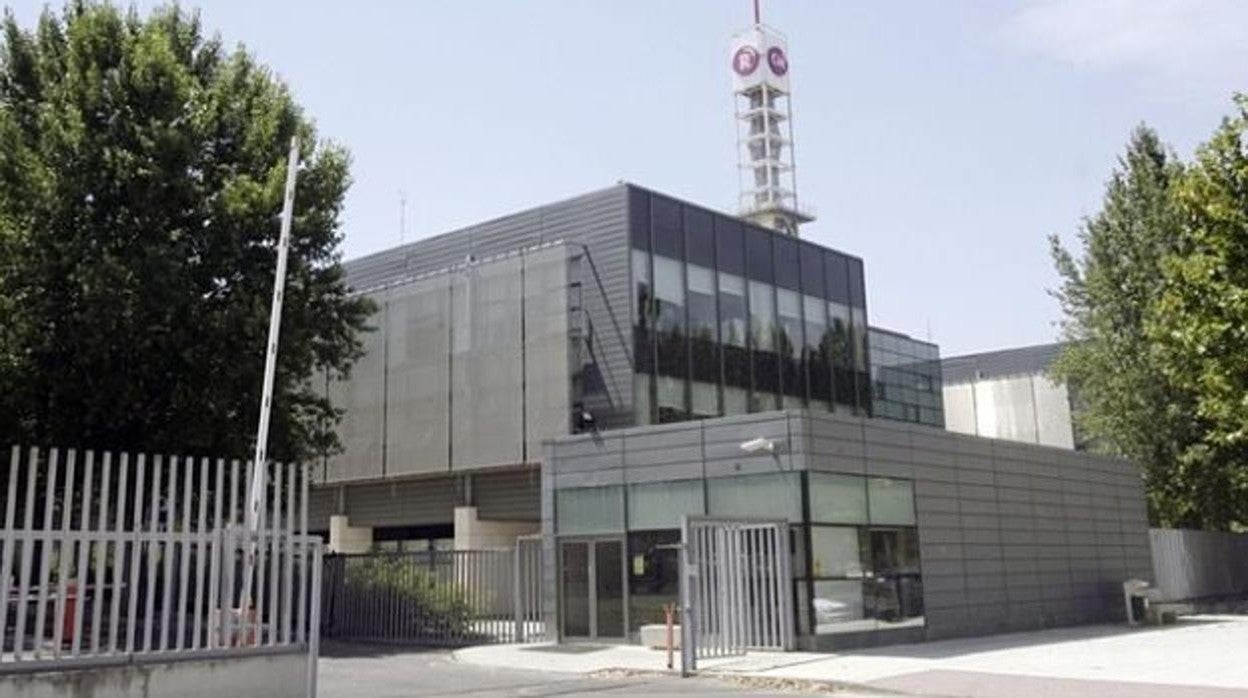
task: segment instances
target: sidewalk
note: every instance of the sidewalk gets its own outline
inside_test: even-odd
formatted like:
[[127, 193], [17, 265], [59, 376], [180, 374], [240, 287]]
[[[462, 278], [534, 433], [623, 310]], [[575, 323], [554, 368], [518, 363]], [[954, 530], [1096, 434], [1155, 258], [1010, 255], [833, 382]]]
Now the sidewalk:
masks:
[[[1201, 698], [1248, 697], [1248, 616], [1199, 616], [1184, 619], [1175, 626], [1151, 628], [1099, 625], [888, 647], [839, 653], [754, 653], [741, 657], [699, 660], [700, 674], [793, 679], [854, 686], [921, 695], [986, 697], [993, 696], [1061, 696]], [[634, 645], [499, 645], [468, 648], [455, 653], [456, 660], [470, 664], [584, 674], [610, 670], [665, 671], [665, 653]]]

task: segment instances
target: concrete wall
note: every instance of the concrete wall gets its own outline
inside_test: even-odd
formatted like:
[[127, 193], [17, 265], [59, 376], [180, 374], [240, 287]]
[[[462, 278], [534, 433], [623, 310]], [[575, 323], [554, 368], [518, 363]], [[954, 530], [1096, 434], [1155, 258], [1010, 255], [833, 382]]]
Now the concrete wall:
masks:
[[10, 698], [219, 698], [223, 696], [263, 696], [267, 698], [304, 698], [306, 687], [306, 655], [286, 653], [238, 657], [110, 666], [70, 671], [17, 674], [0, 674], [0, 696]]
[[478, 507], [457, 507], [454, 513], [454, 550], [465, 550], [512, 549], [518, 537], [538, 533], [541, 527], [537, 522], [527, 521], [495, 521], [479, 519]]
[[943, 388], [946, 429], [964, 434], [1065, 448], [1074, 448], [1074, 436], [1069, 394], [1066, 386], [1055, 383], [1043, 374], [1023, 374], [1008, 376], [998, 376], [966, 382], [946, 383]]
[[[1130, 577], [1151, 577], [1147, 520], [1141, 478], [1129, 462], [1074, 451], [964, 436], [928, 427], [828, 413], [776, 412], [556, 439], [548, 445], [543, 478], [543, 521], [547, 558], [547, 613], [552, 622], [556, 617], [553, 489], [558, 488], [724, 476], [783, 470], [813, 470], [913, 479], [914, 483], [927, 624], [924, 636], [931, 639], [1110, 620], [1122, 617], [1121, 582]], [[782, 445], [777, 456], [744, 454], [738, 444], [757, 437], [772, 438]]]

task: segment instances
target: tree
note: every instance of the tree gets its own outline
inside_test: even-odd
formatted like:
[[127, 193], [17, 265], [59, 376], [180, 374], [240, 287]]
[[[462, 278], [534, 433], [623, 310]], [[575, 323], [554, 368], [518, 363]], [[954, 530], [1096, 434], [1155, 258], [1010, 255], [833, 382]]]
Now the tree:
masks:
[[1248, 526], [1248, 151], [1248, 96], [1236, 97], [1237, 114], [1224, 120], [1212, 138], [1200, 148], [1176, 189], [1177, 204], [1186, 233], [1181, 248], [1171, 251], [1162, 265], [1160, 292], [1148, 318], [1147, 330], [1155, 344], [1169, 383], [1196, 396], [1194, 412], [1202, 425], [1199, 441], [1191, 447], [1183, 464], [1202, 496], [1199, 518], [1207, 526], [1220, 528]]
[[145, 17], [87, 0], [68, 3], [59, 14], [46, 9], [33, 32], [25, 30], [7, 13], [0, 50], [0, 372], [0, 440], [67, 446], [245, 456], [251, 447], [258, 411], [287, 149], [297, 133], [302, 147], [271, 433], [273, 458], [297, 459], [334, 448], [337, 411], [310, 384], [314, 373], [344, 374], [362, 350], [355, 334], [363, 329], [372, 304], [349, 293], [340, 265], [339, 215], [349, 181], [347, 152], [322, 142], [284, 85], [242, 48], [224, 50], [218, 37], [204, 37], [198, 16], [170, 6]]
[[1077, 260], [1054, 235], [1050, 240], [1052, 254], [1063, 283], [1054, 293], [1063, 310], [1062, 334], [1068, 344], [1052, 369], [1055, 378], [1066, 383], [1076, 401], [1076, 427], [1094, 449], [1123, 456], [1142, 467], [1153, 521], [1167, 526], [1200, 523], [1201, 498], [1178, 463], [1195, 455], [1189, 451], [1199, 440], [1203, 425], [1194, 416], [1194, 391], [1171, 381], [1147, 331], [1146, 317], [1159, 296], [1162, 261], [1181, 247], [1184, 231], [1172, 193], [1184, 170], [1152, 131], [1142, 126], [1134, 132], [1124, 156], [1108, 182], [1101, 210], [1085, 222], [1078, 236], [1084, 250]]

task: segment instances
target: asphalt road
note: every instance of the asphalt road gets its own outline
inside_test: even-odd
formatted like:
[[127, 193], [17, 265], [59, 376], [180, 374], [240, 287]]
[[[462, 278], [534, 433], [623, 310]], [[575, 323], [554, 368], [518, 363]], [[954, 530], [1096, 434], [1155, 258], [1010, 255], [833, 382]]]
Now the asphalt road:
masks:
[[684, 679], [666, 676], [627, 676], [602, 678], [553, 673], [472, 666], [456, 662], [449, 651], [324, 642], [321, 647], [318, 694], [322, 698], [396, 698], [414, 696], [484, 697], [489, 696], [645, 696], [649, 698], [701, 695], [793, 695], [778, 693], [762, 693], [715, 679]]

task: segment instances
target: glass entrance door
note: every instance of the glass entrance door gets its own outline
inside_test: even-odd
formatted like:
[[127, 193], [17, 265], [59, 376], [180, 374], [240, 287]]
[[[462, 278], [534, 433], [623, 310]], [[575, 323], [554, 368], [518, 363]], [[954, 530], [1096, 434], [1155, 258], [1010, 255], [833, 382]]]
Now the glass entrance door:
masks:
[[617, 538], [561, 541], [560, 546], [561, 604], [562, 634], [565, 639], [623, 639], [625, 635], [624, 558], [623, 541]]

